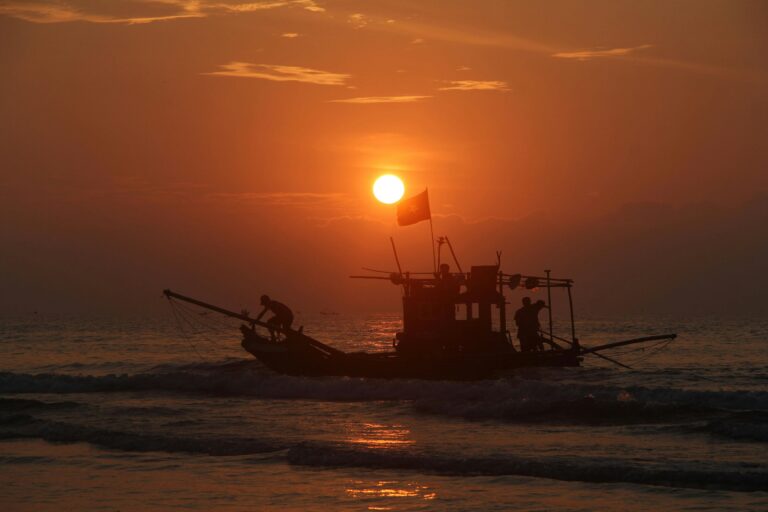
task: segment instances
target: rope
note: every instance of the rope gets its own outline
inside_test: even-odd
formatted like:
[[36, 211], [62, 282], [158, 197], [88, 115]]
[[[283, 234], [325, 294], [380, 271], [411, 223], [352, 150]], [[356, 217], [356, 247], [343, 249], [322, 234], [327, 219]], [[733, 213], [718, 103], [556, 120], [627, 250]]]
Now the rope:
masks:
[[207, 362], [206, 361], [197, 349], [196, 345], [187, 334], [179, 316], [177, 313], [174, 303], [169, 299], [169, 305], [172, 313], [179, 329], [189, 345], [191, 345], [194, 351], [202, 362]]
[[211, 344], [215, 349], [219, 350], [222, 348], [218, 343], [208, 336], [202, 335], [208, 330], [213, 330], [222, 333], [226, 332], [216, 328], [201, 321], [195, 311], [177, 304], [175, 305], [182, 314], [181, 318], [185, 320], [190, 327], [196, 331], [195, 333], [207, 342]]

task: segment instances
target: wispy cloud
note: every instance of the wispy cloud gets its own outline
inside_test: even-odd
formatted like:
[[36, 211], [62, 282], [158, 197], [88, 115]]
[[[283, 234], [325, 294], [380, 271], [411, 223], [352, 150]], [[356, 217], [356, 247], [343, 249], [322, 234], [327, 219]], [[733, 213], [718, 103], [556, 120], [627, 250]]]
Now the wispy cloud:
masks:
[[395, 24], [370, 24], [369, 28], [406, 34], [414, 38], [432, 41], [438, 41], [478, 46], [497, 47], [515, 50], [520, 50], [546, 54], [557, 52], [557, 47], [511, 34], [507, 32], [499, 32], [488, 30], [475, 26], [470, 27], [459, 24], [455, 25], [446, 25], [404, 20], [399, 20]]
[[213, 200], [230, 200], [250, 202], [266, 205], [283, 206], [338, 206], [349, 201], [349, 195], [342, 193], [289, 192], [219, 192], [207, 194], [207, 198]]
[[441, 90], [474, 91], [500, 91], [505, 92], [510, 90], [508, 84], [503, 81], [490, 81], [468, 80], [458, 80], [456, 81], [446, 81], [446, 86], [438, 88]]
[[361, 13], [354, 13], [349, 15], [348, 15], [347, 19], [348, 23], [352, 24], [356, 28], [362, 28], [368, 25], [370, 20], [367, 16]]
[[588, 60], [598, 58], [607, 58], [624, 57], [634, 52], [652, 47], [652, 45], [646, 44], [640, 46], [625, 48], [599, 49], [593, 50], [584, 50], [568, 52], [559, 52], [552, 54], [553, 57], [560, 58], [582, 60]]
[[295, 38], [299, 37], [299, 34], [297, 33], [284, 33], [280, 36], [286, 38]]
[[359, 97], [342, 99], [330, 100], [330, 102], [340, 103], [361, 104], [395, 103], [408, 103], [417, 102], [431, 97], [432, 96], [407, 95], [402, 96], [387, 96], [365, 97]]
[[295, 66], [260, 64], [255, 64], [243, 62], [232, 62], [221, 66], [219, 71], [204, 73], [205, 75], [263, 79], [282, 82], [287, 81], [301, 82], [322, 85], [345, 85], [350, 76], [349, 74], [336, 73], [308, 68]]
[[[183, 0], [126, 0], [121, 4], [134, 12], [129, 15], [118, 15], [109, 12], [110, 2], [95, 3], [82, 0], [11, 0], [0, 3], [0, 15], [8, 16], [34, 23], [55, 23], [78, 22], [124, 24], [143, 24], [161, 21], [194, 18], [203, 18], [211, 15], [245, 13], [292, 6], [299, 7], [312, 12], [321, 12], [325, 10], [313, 0], [268, 0], [253, 2], [231, 1]], [[168, 8], [168, 13], [157, 14], [158, 8]]]
[[610, 59], [623, 60], [638, 64], [671, 69], [718, 77], [738, 80], [747, 82], [764, 83], [768, 82], [768, 74], [755, 70], [721, 67], [702, 63], [690, 62], [667, 58], [653, 57], [638, 51], [654, 47], [648, 43], [640, 46], [625, 48], [618, 48], [599, 50], [587, 50], [567, 52], [560, 52], [552, 54], [553, 57], [583, 61], [594, 59]]

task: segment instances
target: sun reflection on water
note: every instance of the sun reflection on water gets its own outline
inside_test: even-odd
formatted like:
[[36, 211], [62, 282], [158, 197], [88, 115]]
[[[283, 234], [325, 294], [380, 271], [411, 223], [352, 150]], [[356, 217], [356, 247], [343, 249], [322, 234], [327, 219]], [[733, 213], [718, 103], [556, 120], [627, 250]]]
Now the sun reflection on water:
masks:
[[400, 448], [414, 444], [414, 440], [409, 438], [411, 433], [409, 429], [401, 425], [388, 425], [373, 423], [365, 423], [348, 427], [347, 441], [354, 444], [364, 446], [369, 448], [384, 449]]
[[[393, 480], [389, 480], [367, 481], [358, 480], [351, 482], [346, 490], [346, 494], [351, 497], [360, 499], [371, 498], [414, 498], [422, 500], [433, 500], [438, 496], [435, 492], [427, 486], [419, 484], [415, 482], [404, 482]], [[391, 510], [393, 507], [382, 505], [369, 505], [368, 510]]]

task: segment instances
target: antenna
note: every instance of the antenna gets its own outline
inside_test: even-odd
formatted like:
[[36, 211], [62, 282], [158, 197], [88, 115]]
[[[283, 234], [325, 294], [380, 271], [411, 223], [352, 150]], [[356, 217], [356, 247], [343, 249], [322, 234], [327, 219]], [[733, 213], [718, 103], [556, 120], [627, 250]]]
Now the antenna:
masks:
[[398, 271], [401, 275], [403, 273], [396, 248], [393, 238], [394, 237], [390, 237], [390, 240], [398, 270]]
[[454, 261], [460, 273], [464, 274], [463, 273], [463, 271], [454, 251], [452, 244], [448, 238], [449, 237], [445, 236], [445, 242], [447, 243]]

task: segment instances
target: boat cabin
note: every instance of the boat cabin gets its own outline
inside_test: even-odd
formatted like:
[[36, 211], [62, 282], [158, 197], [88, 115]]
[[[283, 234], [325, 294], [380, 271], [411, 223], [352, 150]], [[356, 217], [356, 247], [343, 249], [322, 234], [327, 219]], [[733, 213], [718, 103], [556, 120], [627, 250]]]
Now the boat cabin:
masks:
[[[397, 353], [412, 355], [488, 353], [527, 351], [578, 349], [579, 345], [576, 337], [571, 290], [573, 283], [572, 279], [552, 278], [548, 269], [545, 277], [516, 274], [506, 274], [500, 270], [501, 253], [497, 251], [497, 264], [472, 266], [469, 272], [463, 272], [448, 237], [439, 237], [435, 260], [435, 272], [403, 273], [394, 243], [391, 239], [398, 271], [387, 276], [349, 276], [353, 278], [388, 280], [402, 288], [403, 330], [397, 333], [393, 342]], [[505, 289], [513, 291], [519, 288], [531, 291], [541, 288], [547, 291], [548, 333], [539, 327], [535, 349], [531, 345], [529, 337], [525, 348], [517, 346], [508, 328]], [[566, 289], [570, 315], [570, 339], [554, 335], [551, 302], [553, 288]], [[459, 272], [451, 272], [449, 265], [441, 262], [440, 248], [447, 243]]]
[[409, 273], [391, 275], [392, 283], [403, 286], [403, 331], [397, 333], [395, 346], [398, 352], [411, 353], [456, 352], [479, 352], [509, 350], [511, 342], [506, 326], [505, 298], [503, 294], [504, 279], [497, 265], [473, 266], [469, 273], [451, 273], [444, 263], [439, 273], [427, 278], [412, 277]]

